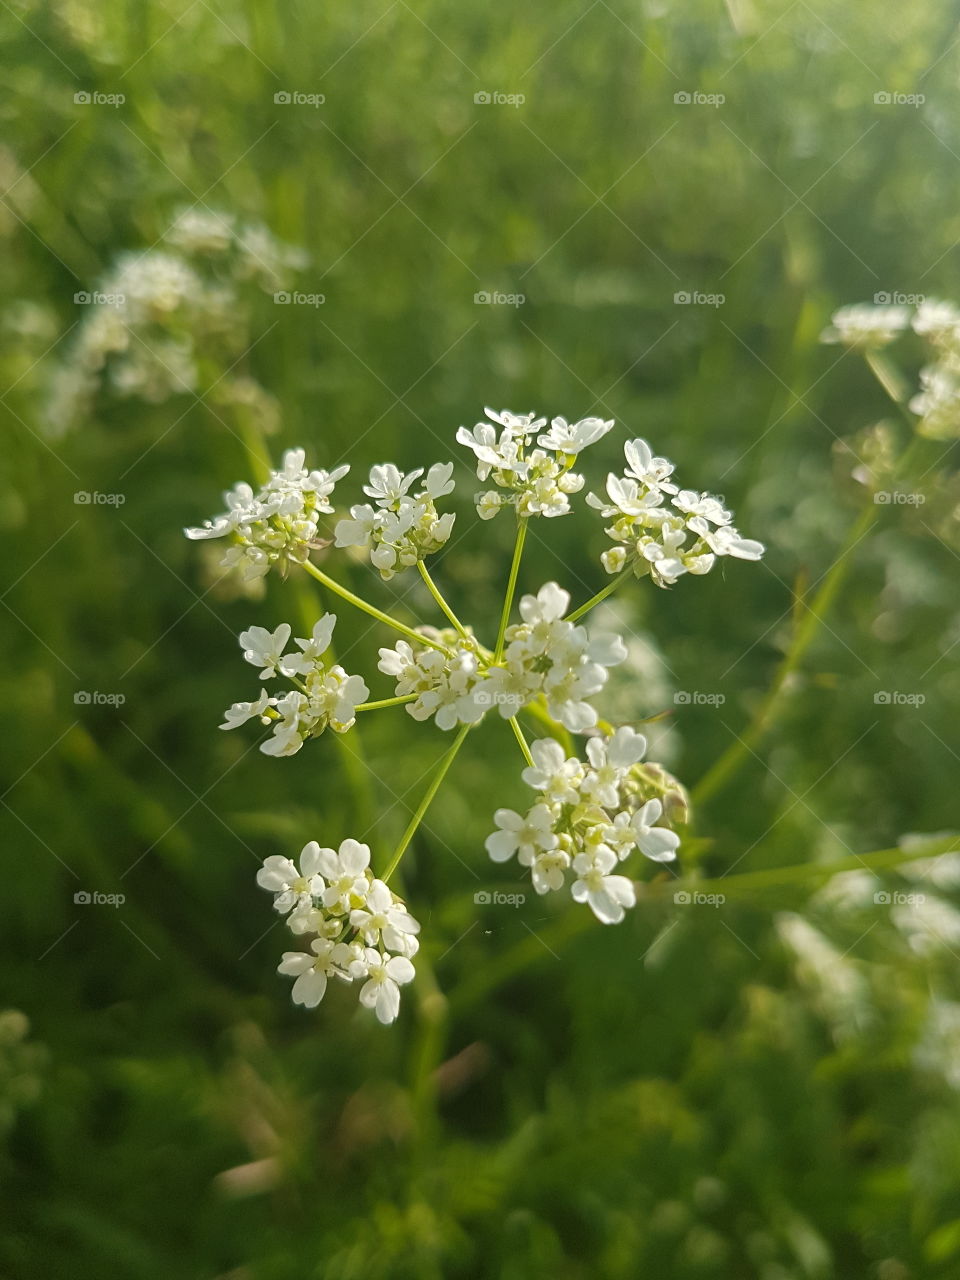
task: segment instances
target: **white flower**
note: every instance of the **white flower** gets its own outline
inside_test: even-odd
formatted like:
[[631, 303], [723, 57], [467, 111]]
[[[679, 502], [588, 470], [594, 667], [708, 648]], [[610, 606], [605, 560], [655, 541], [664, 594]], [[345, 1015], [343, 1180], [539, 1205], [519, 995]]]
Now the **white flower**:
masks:
[[659, 799], [650, 799], [633, 815], [632, 824], [637, 844], [645, 857], [657, 862], [667, 862], [675, 859], [680, 840], [676, 833], [666, 828], [655, 825], [662, 815], [662, 805]]
[[383, 946], [390, 951], [404, 953], [408, 937], [419, 933], [420, 925], [394, 896], [388, 886], [381, 880], [375, 879], [367, 890], [365, 907], [352, 910], [350, 914], [350, 924], [357, 929], [370, 946], [376, 946], [382, 940]]
[[359, 547], [369, 552], [371, 562], [385, 580], [416, 564], [437, 551], [447, 542], [452, 532], [455, 516], [452, 512], [439, 517], [434, 501], [455, 489], [452, 477], [453, 463], [433, 465], [427, 474], [425, 483], [419, 492], [410, 494], [411, 486], [423, 473], [422, 469], [405, 474], [392, 464], [383, 464], [373, 467], [364, 490], [378, 505], [361, 504], [350, 508], [350, 518], [339, 520], [335, 529], [336, 547]]
[[304, 449], [286, 451], [280, 469], [272, 473], [256, 495], [248, 484], [239, 484], [224, 496], [228, 511], [199, 527], [184, 530], [186, 537], [196, 540], [227, 537], [232, 541], [222, 561], [225, 567], [238, 569], [247, 579], [263, 576], [273, 566], [285, 572], [290, 563], [305, 562], [318, 537], [319, 517], [334, 511], [330, 501], [335, 485], [350, 469], [345, 464], [331, 472], [306, 469]]
[[327, 988], [329, 977], [333, 975], [349, 981], [349, 976], [338, 964], [341, 954], [340, 945], [330, 940], [318, 937], [311, 944], [311, 954], [300, 952], [286, 952], [278, 969], [279, 974], [296, 977], [291, 993], [293, 1002], [308, 1008], [315, 1008], [322, 1000]]
[[614, 425], [614, 420], [605, 421], [597, 417], [589, 417], [571, 425], [562, 417], [557, 417], [552, 420], [550, 430], [538, 437], [538, 444], [544, 448], [564, 454], [575, 455], [604, 436]]
[[606, 924], [616, 924], [623, 920], [626, 908], [635, 906], [636, 896], [633, 883], [625, 876], [610, 873], [618, 863], [617, 856], [610, 850], [601, 846], [589, 853], [578, 854], [573, 861], [573, 868], [578, 877], [570, 890], [575, 901], [588, 904], [599, 921]]
[[438, 727], [446, 731], [460, 724], [475, 724], [481, 719], [490, 703], [484, 691], [486, 682], [480, 671], [478, 647], [451, 631], [443, 631], [436, 634], [453, 651], [443, 652], [433, 647], [415, 651], [407, 641], [399, 641], [394, 649], [380, 648], [379, 670], [397, 679], [396, 696], [401, 697], [417, 694], [416, 700], [407, 704], [407, 711], [414, 719], [422, 721], [433, 717]]
[[545, 804], [536, 804], [525, 817], [510, 809], [498, 809], [494, 815], [494, 821], [501, 830], [488, 837], [484, 846], [494, 862], [505, 862], [518, 852], [521, 865], [529, 865], [538, 852], [555, 850], [559, 842], [552, 828], [554, 817], [551, 808]]
[[583, 796], [607, 808], [615, 808], [619, 802], [619, 787], [621, 781], [632, 766], [643, 758], [647, 745], [645, 737], [628, 727], [622, 727], [609, 739], [592, 738], [588, 741], [586, 751], [592, 768], [583, 781], [581, 789]]
[[565, 881], [565, 873], [571, 863], [570, 855], [560, 849], [555, 849], [537, 853], [530, 864], [532, 881], [535, 891], [540, 895], [557, 891], [563, 888]]
[[538, 739], [531, 745], [530, 750], [534, 763], [523, 771], [522, 778], [525, 783], [543, 794], [548, 803], [568, 804], [577, 802], [584, 775], [582, 763], [576, 758], [568, 758], [559, 743], [551, 739]]
[[260, 679], [268, 679], [280, 674], [283, 651], [290, 637], [291, 629], [289, 624], [283, 623], [273, 633], [259, 626], [254, 626], [241, 633], [239, 637], [244, 659], [256, 666], [261, 667]]
[[266, 690], [262, 688], [260, 696], [255, 702], [236, 702], [224, 712], [225, 720], [219, 727], [224, 730], [229, 730], [237, 728], [254, 718], [263, 719], [265, 711], [276, 702]]
[[873, 305], [862, 304], [843, 307], [832, 315], [832, 325], [822, 332], [821, 341], [828, 343], [840, 343], [851, 346], [877, 349], [887, 345], [897, 337], [910, 324], [910, 309], [902, 306]]
[[[307, 674], [321, 664], [323, 656], [330, 647], [337, 619], [335, 615], [326, 612], [315, 624], [309, 639], [297, 638], [296, 642], [302, 652], [298, 654], [290, 654], [283, 657], [278, 665], [284, 675]], [[287, 639], [291, 629], [287, 626]], [[281, 649], [286, 645], [285, 639]]]
[[284, 757], [292, 755], [301, 749], [304, 739], [301, 730], [301, 719], [302, 713], [307, 704], [307, 697], [296, 689], [273, 701], [277, 719], [274, 724], [273, 735], [259, 747], [261, 752], [270, 756]]
[[274, 894], [274, 908], [283, 915], [323, 893], [325, 884], [318, 872], [319, 864], [319, 845], [314, 840], [303, 846], [299, 860], [299, 867], [289, 858], [275, 855], [267, 858], [257, 876], [257, 882], [259, 886]]
[[367, 948], [364, 954], [363, 963], [366, 969], [367, 979], [359, 994], [360, 1003], [365, 1007], [374, 1009], [378, 1020], [383, 1024], [391, 1024], [399, 1013], [400, 995], [399, 987], [412, 981], [415, 976], [414, 966], [408, 958], [399, 955], [387, 956], [371, 948]]
[[370, 864], [370, 847], [348, 837], [343, 841], [336, 852], [331, 848], [320, 848], [317, 863], [320, 874], [325, 878], [327, 885], [322, 895], [324, 905], [329, 909], [336, 908], [345, 911], [363, 907], [368, 889], [367, 869]]

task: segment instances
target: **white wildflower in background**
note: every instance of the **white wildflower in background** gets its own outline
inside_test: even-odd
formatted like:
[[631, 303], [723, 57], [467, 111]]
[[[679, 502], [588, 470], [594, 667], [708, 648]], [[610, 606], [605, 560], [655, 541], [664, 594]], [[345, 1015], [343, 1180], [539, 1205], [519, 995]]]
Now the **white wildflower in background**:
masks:
[[413, 485], [423, 474], [422, 469], [405, 474], [391, 463], [373, 467], [363, 492], [375, 500], [375, 505], [362, 504], [351, 507], [350, 518], [340, 520], [335, 527], [335, 544], [337, 548], [358, 547], [369, 552], [371, 562], [385, 581], [397, 573], [416, 564], [442, 548], [451, 535], [455, 517], [452, 513], [438, 515], [435, 502], [453, 491], [453, 463], [437, 463], [429, 469], [424, 485], [415, 493], [410, 492]]
[[911, 317], [910, 309], [906, 306], [857, 304], [843, 307], [833, 314], [831, 326], [822, 333], [821, 340], [828, 343], [837, 343], [852, 347], [871, 348], [881, 348], [892, 342], [909, 326]]
[[[486, 846], [492, 862], [522, 866], [539, 896], [568, 890], [604, 924], [619, 923], [638, 898], [634, 878], [644, 860], [661, 865], [675, 860], [690, 808], [685, 790], [661, 765], [644, 759], [648, 740], [630, 726], [603, 722], [593, 701], [629, 653], [618, 628], [590, 629], [579, 620], [611, 594], [609, 585], [571, 613], [571, 593], [552, 580], [534, 594], [517, 591], [527, 519], [565, 514], [585, 481], [570, 469], [584, 450], [607, 434], [613, 423], [593, 416], [575, 422], [487, 410], [488, 420], [456, 435], [476, 457], [478, 477], [495, 486], [476, 498], [482, 518], [510, 505], [517, 521], [516, 544], [497, 634], [486, 643], [458, 618], [423, 564], [450, 539], [454, 513], [439, 513], [436, 504], [454, 491], [452, 462], [407, 472], [390, 462], [372, 467], [360, 502], [337, 520], [331, 497], [348, 468], [307, 470], [304, 449], [292, 449], [258, 491], [243, 482], [226, 494], [226, 512], [185, 533], [191, 540], [226, 542], [225, 562], [256, 582], [270, 570], [300, 567], [345, 601], [399, 634], [392, 647], [380, 646], [378, 670], [393, 682], [393, 696], [369, 702], [367, 682], [337, 664], [332, 646], [336, 617], [325, 612], [307, 637], [295, 637], [289, 624], [249, 627], [239, 635], [245, 661], [258, 671], [259, 697], [230, 706], [220, 727], [229, 731], [255, 720], [272, 731], [260, 749], [268, 755], [291, 756], [327, 728], [343, 734], [363, 714], [403, 705], [411, 718], [457, 733], [385, 870], [375, 874], [370, 846], [348, 838], [335, 850], [309, 841], [297, 859], [269, 856], [257, 877], [293, 936], [310, 940], [309, 949], [285, 952], [279, 971], [293, 979], [293, 1002], [315, 1008], [334, 981], [357, 985], [359, 1003], [386, 1024], [397, 1018], [402, 988], [412, 981], [421, 927], [388, 884], [469, 731], [491, 711], [509, 725], [525, 765], [521, 776], [535, 796], [525, 813], [499, 807]], [[740, 536], [720, 498], [678, 487], [672, 464], [638, 439], [626, 442], [624, 474], [607, 478], [607, 497], [588, 500], [608, 518], [615, 546], [603, 558], [609, 573], [626, 568], [661, 585], [710, 570], [718, 555], [756, 561], [763, 546]], [[363, 599], [312, 562], [311, 552], [322, 547], [334, 563], [338, 552], [360, 547], [383, 580], [416, 565], [444, 619], [442, 626], [411, 626]], [[225, 227], [213, 219], [183, 219], [174, 239], [211, 255], [232, 252]], [[520, 715], [544, 725], [548, 734], [527, 746]], [[583, 755], [570, 745], [572, 733], [586, 737]]]
[[177, 395], [196, 395], [201, 391], [200, 362], [209, 357], [228, 370], [210, 387], [207, 398], [215, 413], [226, 411], [249, 417], [261, 431], [274, 429], [278, 415], [276, 402], [251, 376], [233, 371], [252, 340], [246, 297], [252, 283], [269, 293], [278, 289], [308, 261], [302, 250], [282, 243], [261, 225], [239, 225], [232, 215], [189, 207], [178, 214], [153, 248], [122, 253], [95, 286], [76, 295], [82, 314], [63, 361], [54, 366], [42, 423], [49, 434], [57, 437], [79, 426], [94, 410], [101, 393], [157, 405]]

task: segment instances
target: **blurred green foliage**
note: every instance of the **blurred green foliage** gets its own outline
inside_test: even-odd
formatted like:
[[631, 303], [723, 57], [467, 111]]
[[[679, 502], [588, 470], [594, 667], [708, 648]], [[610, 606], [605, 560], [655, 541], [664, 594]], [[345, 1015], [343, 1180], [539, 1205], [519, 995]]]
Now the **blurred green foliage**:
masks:
[[[669, 764], [693, 784], [749, 723], [805, 609], [793, 599], [827, 574], [865, 500], [841, 443], [892, 413], [859, 358], [816, 341], [835, 306], [889, 291], [960, 296], [956, 6], [608, 0], [467, 7], [427, 0], [325, 5], [123, 0], [13, 0], [3, 7], [2, 281], [0, 517], [4, 534], [4, 998], [12, 1011], [0, 1017], [0, 1177], [15, 1218], [0, 1244], [1, 1276], [397, 1279], [412, 1277], [947, 1280], [960, 1274], [956, 884], [944, 880], [926, 933], [888, 908], [795, 887], [693, 909], [654, 896], [613, 931], [530, 900], [522, 910], [475, 908], [492, 809], [522, 799], [513, 746], [490, 724], [472, 739], [404, 864], [429, 958], [397, 1027], [385, 1032], [334, 995], [313, 1015], [294, 1008], [274, 969], [283, 938], [252, 875], [264, 855], [368, 832], [382, 853], [397, 837], [446, 741], [397, 710], [364, 722], [359, 765], [325, 738], [290, 761], [265, 760], [243, 736], [216, 732], [218, 713], [250, 687], [235, 649], [239, 629], [317, 612], [317, 596], [273, 580], [262, 603], [224, 599], [179, 531], [218, 509], [217, 490], [248, 474], [244, 418], [205, 394], [228, 370], [207, 354], [198, 391], [152, 405], [103, 395], [88, 423], [58, 438], [43, 422], [49, 387], [83, 312], [73, 296], [107, 278], [118, 252], [153, 247], [179, 207], [197, 205], [261, 223], [311, 257], [288, 287], [325, 295], [322, 307], [281, 306], [254, 288], [243, 303], [252, 346], [238, 366], [281, 406], [272, 452], [303, 443], [315, 465], [423, 464], [458, 456], [452, 434], [483, 406], [614, 416], [622, 426], [587, 458], [593, 485], [615, 464], [626, 431], [674, 458], [687, 483], [724, 494], [769, 556], [660, 593], [644, 583], [620, 606], [646, 657], [617, 695], [635, 716], [673, 710]], [[929, 443], [918, 468], [932, 505], [885, 511], [853, 551], [842, 592], [789, 686], [779, 721], [737, 776], [696, 815], [703, 875], [838, 860], [956, 824], [957, 537], [949, 448]], [[462, 456], [458, 533], [436, 573], [456, 608], [476, 620], [496, 618], [512, 533], [506, 522], [477, 527]], [[555, 576], [581, 600], [601, 586], [602, 529], [582, 514], [537, 530], [523, 572], [527, 589]], [[416, 618], [433, 617], [420, 585], [380, 585], [357, 567], [353, 587]], [[379, 635], [342, 610], [337, 641], [356, 669], [373, 671]], [[723, 706], [672, 707], [676, 689], [723, 693]], [[878, 689], [923, 693], [924, 706], [874, 704]], [[74, 904], [76, 891], [125, 894], [123, 907]], [[78, 690], [123, 694], [123, 706], [74, 704]], [[874, 883], [907, 897], [926, 886], [890, 873]], [[76, 491], [123, 494], [123, 506], [75, 504]], [[475, 304], [488, 291], [525, 295], [521, 306]], [[674, 303], [691, 291], [725, 295], [718, 307]], [[522, 106], [474, 102], [479, 92], [525, 95]], [[277, 93], [324, 94], [322, 107], [274, 101]], [[920, 108], [874, 102], [895, 92], [925, 95]], [[124, 94], [121, 105], [75, 102], [75, 93]], [[725, 95], [720, 107], [674, 101], [693, 92]]]

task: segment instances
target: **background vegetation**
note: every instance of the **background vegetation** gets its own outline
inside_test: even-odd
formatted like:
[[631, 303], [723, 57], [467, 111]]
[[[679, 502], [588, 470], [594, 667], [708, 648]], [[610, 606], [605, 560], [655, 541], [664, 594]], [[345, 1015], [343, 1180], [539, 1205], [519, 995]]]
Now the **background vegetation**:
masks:
[[[16, 1218], [0, 1243], [2, 1276], [370, 1280], [414, 1277], [949, 1280], [960, 1270], [960, 1020], [955, 859], [867, 873], [857, 856], [890, 848], [889, 868], [956, 824], [957, 504], [948, 446], [925, 443], [909, 488], [927, 502], [876, 509], [850, 474], [881, 418], [900, 447], [908, 431], [858, 356], [817, 342], [834, 307], [885, 292], [960, 295], [956, 6], [731, 0], [537, 0], [515, 7], [412, 1], [269, 5], [248, 0], [10, 0], [0, 14], [6, 81], [0, 161], [3, 609], [4, 1014], [0, 1020], [0, 1178]], [[731, 877], [723, 907], [683, 906], [655, 888], [620, 929], [602, 930], [583, 910], [474, 905], [491, 876], [482, 844], [493, 808], [522, 799], [513, 744], [492, 724], [474, 735], [404, 865], [427, 939], [416, 995], [388, 1032], [334, 997], [308, 1015], [273, 972], [283, 937], [252, 877], [262, 856], [367, 832], [382, 854], [397, 837], [445, 740], [395, 710], [363, 723], [363, 764], [326, 739], [288, 761], [261, 758], [252, 735], [217, 733], [221, 708], [248, 693], [235, 633], [319, 609], [310, 592], [273, 580], [261, 602], [229, 598], [179, 531], [218, 509], [217, 492], [250, 472], [246, 446], [270, 408], [225, 403], [223, 374], [255, 379], [280, 408], [270, 453], [303, 443], [316, 465], [461, 461], [458, 535], [435, 571], [457, 608], [479, 622], [496, 616], [512, 530], [473, 522], [470, 473], [452, 435], [484, 406], [614, 416], [622, 426], [587, 457], [596, 484], [633, 434], [675, 459], [687, 483], [724, 494], [768, 558], [663, 592], [639, 586], [619, 606], [636, 648], [613, 702], [618, 716], [669, 713], [659, 747], [691, 786], [746, 732], [798, 634], [805, 644], [767, 723], [700, 807], [684, 876]], [[73, 299], [108, 278], [118, 253], [150, 249], [184, 205], [262, 223], [310, 256], [280, 287], [325, 295], [322, 306], [275, 305], [272, 290], [244, 285], [237, 356], [205, 348], [196, 389], [151, 403], [104, 393], [72, 428], [50, 397], [88, 308]], [[582, 600], [599, 587], [600, 524], [574, 516], [538, 529], [523, 570], [528, 589], [555, 575]], [[432, 618], [429, 599], [405, 578], [385, 589], [357, 566], [352, 585], [416, 618]], [[384, 637], [341, 610], [340, 649], [367, 672]], [[811, 625], [810, 603], [847, 546], [823, 625]], [[74, 903], [79, 891], [125, 894], [122, 907]], [[677, 690], [723, 695], [723, 705], [674, 703]], [[76, 703], [78, 691], [123, 695], [123, 705]], [[521, 306], [476, 304], [488, 291], [524, 295]], [[122, 494], [123, 505], [74, 502], [76, 492]], [[524, 95], [522, 106], [475, 102], [476, 93]], [[277, 102], [276, 94], [324, 94], [323, 106]], [[76, 93], [125, 95], [121, 105], [75, 102]], [[676, 303], [692, 291], [724, 296], [717, 306]], [[881, 691], [924, 696], [924, 703], [876, 703]], [[925, 97], [919, 107], [874, 99], [895, 93]], [[803, 866], [787, 881], [753, 874]], [[675, 99], [722, 93], [722, 105]], [[831, 880], [819, 867], [861, 868]]]

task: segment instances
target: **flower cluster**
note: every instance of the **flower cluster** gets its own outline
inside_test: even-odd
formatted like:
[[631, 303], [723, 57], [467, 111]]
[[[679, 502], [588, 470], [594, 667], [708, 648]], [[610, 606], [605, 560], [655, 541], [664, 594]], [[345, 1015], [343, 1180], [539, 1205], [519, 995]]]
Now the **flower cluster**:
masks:
[[66, 359], [51, 370], [51, 391], [43, 414], [46, 431], [57, 436], [76, 427], [91, 413], [99, 390], [110, 390], [115, 396], [159, 404], [176, 395], [198, 393], [201, 360], [211, 358], [228, 370], [211, 388], [210, 403], [251, 419], [261, 430], [275, 427], [279, 414], [274, 400], [258, 382], [232, 370], [250, 343], [250, 328], [243, 298], [248, 281], [270, 292], [280, 287], [284, 273], [302, 269], [307, 259], [301, 250], [281, 243], [262, 225], [240, 225], [233, 216], [192, 208], [179, 213], [156, 246], [141, 252], [123, 252], [91, 292], [78, 293], [76, 301], [85, 304], [83, 317], [67, 349]]
[[623, 476], [609, 475], [606, 484], [606, 498], [590, 493], [586, 501], [614, 523], [605, 530], [615, 544], [600, 557], [607, 572], [614, 575], [630, 567], [638, 578], [649, 575], [656, 586], [671, 586], [684, 574], [704, 575], [712, 569], [717, 557], [730, 556], [746, 560], [759, 560], [765, 549], [760, 542], [743, 538], [731, 522], [733, 517], [716, 496], [691, 490], [681, 490], [671, 478], [675, 467], [665, 458], [655, 457], [646, 441], [638, 439], [625, 443], [624, 450], [627, 465]]
[[[307, 470], [304, 450], [290, 450], [259, 491], [240, 483], [226, 495], [227, 512], [186, 533], [191, 540], [228, 542], [224, 563], [255, 583], [270, 571], [300, 565], [333, 594], [398, 633], [393, 647], [380, 647], [378, 670], [394, 682], [394, 695], [369, 702], [366, 681], [336, 665], [330, 647], [336, 618], [327, 612], [290, 652], [291, 626], [251, 627], [239, 636], [245, 659], [257, 668], [262, 681], [288, 680], [289, 691], [235, 704], [225, 713], [224, 730], [258, 719], [273, 731], [260, 749], [273, 756], [290, 756], [327, 728], [343, 734], [364, 714], [404, 705], [410, 717], [456, 733], [389, 863], [391, 871], [403, 857], [469, 731], [494, 709], [508, 722], [527, 766], [521, 775], [537, 794], [527, 814], [499, 809], [486, 848], [497, 863], [517, 855], [540, 895], [565, 887], [604, 923], [617, 923], [636, 900], [635, 884], [619, 867], [634, 851], [658, 864], [674, 860], [689, 813], [686, 791], [658, 764], [645, 761], [646, 739], [634, 730], [602, 721], [593, 701], [629, 653], [621, 636], [589, 630], [580, 620], [612, 593], [609, 585], [570, 613], [571, 594], [552, 581], [516, 600], [528, 516], [565, 514], [585, 481], [571, 470], [582, 450], [603, 437], [614, 424], [592, 416], [576, 423], [487, 411], [490, 421], [457, 433], [477, 458], [477, 475], [496, 486], [476, 499], [482, 518], [510, 505], [517, 516], [516, 544], [496, 637], [489, 648], [453, 611], [423, 563], [450, 540], [454, 515], [437, 513], [437, 502], [454, 491], [452, 462], [406, 473], [389, 462], [373, 467], [363, 491], [367, 499], [322, 532], [321, 517], [334, 515], [332, 491], [349, 469]], [[360, 1001], [388, 1023], [397, 1016], [401, 986], [413, 979], [418, 926], [384, 881], [373, 877], [368, 847], [347, 839], [337, 852], [309, 843], [298, 861], [269, 857], [259, 878], [296, 936], [312, 935], [311, 950], [285, 953], [280, 971], [294, 978], [294, 1001], [312, 1008], [322, 999], [330, 979], [360, 983]], [[616, 545], [602, 557], [609, 574], [628, 569], [664, 587], [685, 574], [706, 574], [719, 556], [759, 560], [764, 547], [740, 536], [718, 497], [678, 488], [670, 461], [655, 455], [642, 439], [625, 445], [626, 474], [608, 477], [606, 497], [587, 500], [612, 522], [607, 531]], [[443, 626], [409, 625], [348, 589], [309, 559], [314, 548], [361, 548], [384, 580], [417, 565], [444, 620]], [[521, 712], [545, 725], [556, 736], [527, 745]], [[565, 749], [572, 733], [586, 736], [586, 760]], [[181, 232], [196, 238], [215, 239], [218, 228], [203, 224]]]
[[356, 547], [369, 551], [371, 562], [384, 580], [389, 580], [400, 571], [416, 564], [440, 549], [450, 538], [455, 518], [455, 514], [438, 515], [434, 501], [454, 491], [453, 463], [438, 463], [430, 467], [423, 486], [418, 493], [410, 493], [413, 483], [423, 475], [423, 469], [404, 474], [393, 463], [374, 466], [371, 470], [368, 484], [363, 487], [364, 493], [374, 500], [374, 504], [359, 504], [350, 508], [350, 518], [340, 520], [335, 527], [335, 544], [337, 548]]
[[229, 538], [231, 544], [221, 562], [223, 567], [237, 570], [247, 579], [262, 577], [274, 566], [284, 572], [290, 562], [302, 563], [317, 545], [319, 517], [334, 510], [329, 500], [336, 484], [350, 469], [345, 464], [331, 472], [305, 469], [305, 450], [296, 449], [285, 452], [282, 469], [273, 472], [257, 493], [246, 483], [239, 483], [223, 496], [228, 511], [199, 527], [184, 530], [186, 536], [193, 540]]
[[297, 639], [298, 651], [283, 653], [291, 635], [290, 624], [282, 624], [273, 632], [254, 626], [240, 634], [239, 639], [247, 661], [260, 668], [261, 681], [284, 675], [298, 686], [280, 697], [271, 697], [264, 688], [256, 702], [237, 702], [227, 710], [220, 729], [234, 729], [255, 718], [273, 727], [273, 734], [259, 748], [266, 754], [280, 757], [294, 755], [308, 738], [316, 737], [328, 727], [339, 733], [346, 732], [355, 722], [356, 708], [366, 700], [369, 692], [361, 676], [350, 675], [339, 665], [326, 665], [323, 658], [330, 646], [336, 618], [326, 613], [314, 626], [310, 639]]
[[910, 310], [907, 306], [880, 304], [856, 304], [841, 308], [831, 316], [831, 325], [821, 333], [821, 341], [864, 349], [877, 349], [889, 345], [910, 325]]
[[619, 636], [591, 638], [585, 628], [564, 619], [570, 603], [570, 594], [551, 581], [536, 594], [523, 596], [519, 606], [522, 622], [506, 629], [504, 655], [498, 660], [473, 639], [449, 630], [428, 633], [439, 640], [447, 652], [434, 648], [415, 649], [407, 640], [380, 650], [379, 670], [397, 679], [396, 696], [417, 696], [406, 708], [416, 720], [434, 717], [441, 730], [478, 722], [489, 709], [496, 707], [504, 719], [511, 718], [536, 698], [545, 697], [548, 713], [572, 732], [595, 727], [598, 715], [587, 699], [599, 692], [607, 681], [607, 669], [625, 660], [626, 648]]
[[823, 332], [822, 341], [842, 341], [870, 352], [886, 346], [910, 328], [929, 348], [932, 358], [919, 372], [919, 390], [909, 401], [909, 410], [918, 417], [916, 429], [921, 436], [937, 440], [950, 440], [960, 436], [960, 309], [952, 302], [928, 298], [921, 301], [912, 315], [910, 307], [857, 305], [843, 308], [833, 316], [833, 327]]
[[[512, 506], [520, 518], [538, 515], [549, 517], [562, 516], [570, 512], [569, 495], [583, 488], [584, 478], [570, 470], [580, 452], [606, 434], [615, 424], [592, 416], [570, 425], [563, 417], [554, 418], [548, 431], [543, 432], [547, 418], [538, 418], [532, 413], [518, 415], [506, 410], [497, 412], [487, 408], [484, 412], [491, 421], [477, 423], [472, 430], [460, 426], [456, 440], [471, 449], [477, 458], [477, 477], [484, 482], [491, 478], [496, 488], [477, 494], [475, 500], [478, 513], [483, 519], [491, 519], [504, 507]], [[532, 448], [535, 437], [539, 448]]]
[[545, 738], [530, 745], [533, 762], [521, 775], [538, 797], [526, 815], [500, 808], [493, 817], [499, 829], [485, 840], [490, 859], [501, 864], [516, 855], [520, 865], [529, 868], [534, 889], [541, 895], [561, 890], [572, 873], [571, 894], [575, 901], [588, 904], [600, 922], [619, 923], [637, 898], [632, 880], [614, 870], [636, 850], [655, 862], [674, 861], [680, 841], [676, 832], [660, 824], [664, 812], [661, 800], [649, 797], [649, 785], [637, 768], [646, 751], [646, 739], [627, 726], [610, 735], [588, 739], [586, 763], [575, 757], [568, 758], [559, 743]]
[[268, 857], [257, 875], [258, 885], [274, 895], [274, 907], [293, 934], [301, 937], [315, 935], [308, 951], [285, 951], [278, 972], [294, 978], [292, 1001], [309, 1008], [315, 1008], [325, 995], [330, 979], [360, 984], [359, 1004], [372, 1009], [382, 1024], [392, 1023], [399, 1013], [400, 989], [416, 976], [411, 957], [417, 953], [419, 925], [384, 881], [374, 877], [370, 869], [370, 847], [348, 838], [335, 851], [312, 841], [305, 845], [297, 862], [279, 855]]

